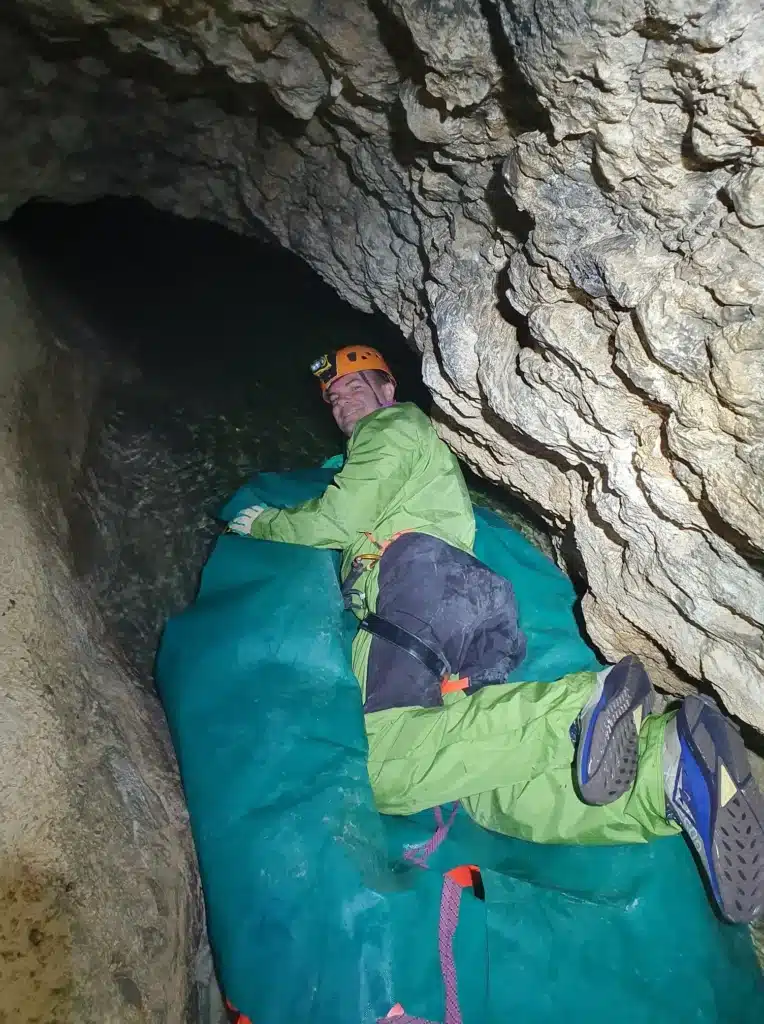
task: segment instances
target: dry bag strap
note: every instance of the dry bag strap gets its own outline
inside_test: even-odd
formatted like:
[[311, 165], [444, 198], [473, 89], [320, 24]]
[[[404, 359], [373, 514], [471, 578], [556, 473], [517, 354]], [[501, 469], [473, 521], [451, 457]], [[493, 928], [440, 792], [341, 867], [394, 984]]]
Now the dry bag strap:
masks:
[[451, 669], [444, 656], [412, 633], [405, 629], [390, 622], [374, 613], [370, 613], [359, 623], [361, 628], [395, 646], [417, 659], [440, 681], [450, 674]]

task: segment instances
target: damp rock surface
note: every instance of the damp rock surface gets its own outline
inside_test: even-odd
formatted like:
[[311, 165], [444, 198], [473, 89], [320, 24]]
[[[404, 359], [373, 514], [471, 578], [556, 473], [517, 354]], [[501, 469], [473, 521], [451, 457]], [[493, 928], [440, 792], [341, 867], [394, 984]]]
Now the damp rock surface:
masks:
[[20, 265], [3, 243], [0, 247], [0, 446], [0, 531], [4, 539], [0, 559], [0, 732], [3, 756], [0, 760], [0, 1020], [28, 1024], [101, 1024], [105, 1019], [126, 1022], [199, 1020], [195, 963], [206, 945], [196, 863], [175, 762], [161, 709], [155, 697], [137, 684], [75, 566], [74, 512], [103, 365], [84, 325], [73, 314], [56, 329], [33, 301]]

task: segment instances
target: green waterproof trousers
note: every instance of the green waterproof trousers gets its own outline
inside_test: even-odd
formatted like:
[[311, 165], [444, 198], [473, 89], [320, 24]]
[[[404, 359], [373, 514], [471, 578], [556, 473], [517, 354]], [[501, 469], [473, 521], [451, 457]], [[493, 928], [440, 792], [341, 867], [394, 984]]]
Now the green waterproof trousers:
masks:
[[480, 825], [506, 835], [542, 843], [613, 844], [640, 842], [680, 831], [666, 820], [662, 760], [664, 731], [673, 714], [648, 716], [641, 725], [638, 775], [630, 791], [608, 806], [590, 806], [581, 801], [574, 786], [574, 747], [569, 730], [593, 690], [596, 673], [584, 672], [566, 676], [554, 683], [513, 683], [488, 686], [469, 696], [459, 692], [445, 696], [443, 707], [392, 709], [368, 714], [365, 719], [369, 745], [369, 773], [379, 812], [403, 816], [457, 800]]

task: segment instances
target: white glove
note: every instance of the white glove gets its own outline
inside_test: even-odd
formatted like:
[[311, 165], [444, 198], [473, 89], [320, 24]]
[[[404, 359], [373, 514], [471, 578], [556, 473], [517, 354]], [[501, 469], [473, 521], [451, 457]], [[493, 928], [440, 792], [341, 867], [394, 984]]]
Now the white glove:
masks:
[[237, 534], [245, 536], [249, 536], [254, 522], [263, 511], [265, 511], [265, 506], [258, 505], [243, 509], [236, 517], [229, 522], [228, 526], [228, 530]]

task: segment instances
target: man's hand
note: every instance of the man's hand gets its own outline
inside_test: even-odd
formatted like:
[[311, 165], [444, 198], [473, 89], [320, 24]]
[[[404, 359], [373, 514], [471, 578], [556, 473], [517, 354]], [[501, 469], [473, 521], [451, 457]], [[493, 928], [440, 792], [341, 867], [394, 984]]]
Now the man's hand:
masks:
[[256, 505], [246, 508], [239, 512], [237, 516], [229, 522], [227, 529], [231, 532], [244, 536], [249, 536], [254, 522], [263, 511], [265, 511], [265, 506]]

